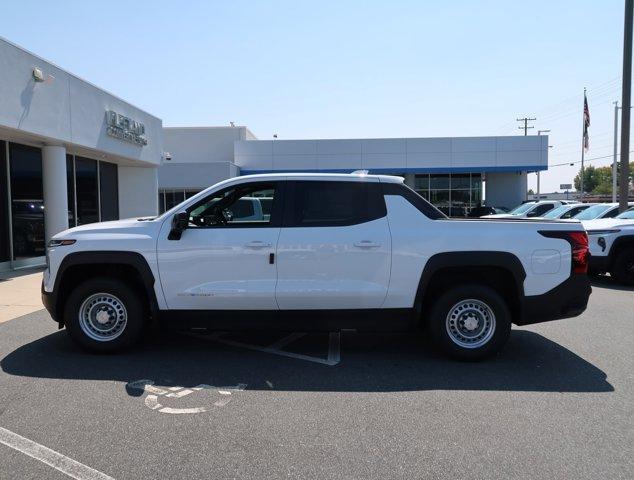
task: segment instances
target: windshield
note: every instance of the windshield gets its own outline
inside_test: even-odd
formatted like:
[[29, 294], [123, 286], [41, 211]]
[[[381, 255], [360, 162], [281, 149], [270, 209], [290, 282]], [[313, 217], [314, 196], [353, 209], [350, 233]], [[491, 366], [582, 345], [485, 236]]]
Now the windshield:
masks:
[[602, 214], [612, 207], [612, 205], [606, 204], [596, 205], [592, 206], [585, 210], [581, 212], [574, 217], [573, 218], [581, 220], [589, 220], [597, 218]]
[[615, 218], [622, 219], [634, 219], [634, 209], [630, 209], [616, 216]]
[[529, 211], [535, 205], [534, 201], [529, 203], [521, 204], [510, 211], [509, 214], [514, 215], [520, 215], [525, 213]]
[[556, 208], [543, 215], [543, 218], [548, 218], [553, 219], [560, 218], [560, 216], [564, 214], [570, 207], [569, 205], [563, 205], [561, 206]]

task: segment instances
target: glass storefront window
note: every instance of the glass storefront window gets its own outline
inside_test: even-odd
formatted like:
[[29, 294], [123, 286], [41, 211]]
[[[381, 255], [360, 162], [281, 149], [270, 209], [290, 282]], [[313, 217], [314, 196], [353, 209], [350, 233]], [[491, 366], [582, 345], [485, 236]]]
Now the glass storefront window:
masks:
[[77, 225], [83, 225], [99, 221], [98, 194], [97, 161], [77, 156], [75, 158], [76, 182], [77, 212]]
[[159, 214], [161, 214], [187, 199], [188, 199], [200, 192], [200, 191], [167, 190], [166, 190], [162, 190], [164, 191], [159, 191], [158, 196]]
[[428, 200], [446, 214], [452, 216], [463, 216], [468, 214], [471, 209], [478, 205], [482, 198], [482, 178], [480, 173], [462, 173], [458, 174], [417, 174], [415, 177], [415, 191]]
[[101, 221], [106, 221], [115, 220], [119, 218], [118, 180], [118, 168], [116, 164], [100, 161], [99, 166], [100, 196], [100, 205]]
[[451, 189], [470, 189], [470, 174], [466, 174], [451, 174], [450, 177]]
[[14, 260], [19, 260], [43, 256], [45, 252], [44, 210], [42, 176], [42, 161], [41, 150], [33, 147], [11, 143], [9, 156], [10, 170], [11, 204], [13, 244], [13, 252]]
[[6, 143], [0, 140], [0, 262], [6, 262], [10, 261], [10, 250], [9, 217], [8, 184], [6, 149]]
[[450, 188], [449, 181], [449, 175], [445, 174], [431, 174], [430, 177], [430, 190], [444, 190]]
[[417, 191], [421, 190], [422, 191], [427, 191], [428, 193], [429, 187], [429, 175], [425, 174], [421, 174], [423, 175], [415, 175], [415, 183], [414, 181], [415, 188], [413, 188]]

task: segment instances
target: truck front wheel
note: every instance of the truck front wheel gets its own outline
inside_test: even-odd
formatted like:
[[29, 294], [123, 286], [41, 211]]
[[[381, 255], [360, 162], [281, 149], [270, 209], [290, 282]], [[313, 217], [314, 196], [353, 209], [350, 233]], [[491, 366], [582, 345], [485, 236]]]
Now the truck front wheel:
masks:
[[482, 285], [461, 285], [447, 291], [439, 297], [432, 307], [428, 324], [430, 333], [433, 341], [441, 350], [453, 357], [461, 360], [476, 361], [492, 356], [499, 352], [508, 340], [511, 328], [511, 315], [508, 307], [502, 297], [492, 288]]
[[76, 286], [69, 296], [64, 309], [64, 320], [69, 336], [82, 347], [95, 352], [104, 353], [117, 351], [130, 346], [139, 339], [142, 332], [145, 317], [143, 305], [138, 292], [130, 285], [118, 279], [102, 277], [90, 279]]

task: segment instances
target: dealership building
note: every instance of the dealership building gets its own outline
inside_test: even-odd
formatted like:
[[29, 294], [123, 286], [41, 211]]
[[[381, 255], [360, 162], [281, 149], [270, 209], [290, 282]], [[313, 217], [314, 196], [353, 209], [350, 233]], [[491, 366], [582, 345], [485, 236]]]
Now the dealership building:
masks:
[[245, 174], [280, 172], [350, 172], [358, 170], [403, 176], [407, 184], [448, 213], [461, 215], [477, 204], [511, 207], [526, 199], [527, 173], [547, 169], [548, 136], [287, 140], [260, 140], [245, 126], [164, 128], [161, 119], [91, 84], [0, 37], [0, 271], [44, 264], [45, 243], [56, 233], [72, 226], [121, 218], [154, 215], [170, 208], [189, 196], [221, 180]]

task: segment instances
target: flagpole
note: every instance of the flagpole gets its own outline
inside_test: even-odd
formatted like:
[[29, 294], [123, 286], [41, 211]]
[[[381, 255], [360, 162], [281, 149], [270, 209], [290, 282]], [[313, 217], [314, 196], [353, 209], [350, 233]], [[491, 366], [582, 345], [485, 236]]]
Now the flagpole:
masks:
[[584, 165], [585, 143], [585, 113], [586, 93], [586, 89], [584, 86], [584, 101], [582, 111], [582, 136], [581, 167], [581, 177], [580, 181], [581, 191], [581, 195], [580, 199], [583, 200], [584, 196]]

